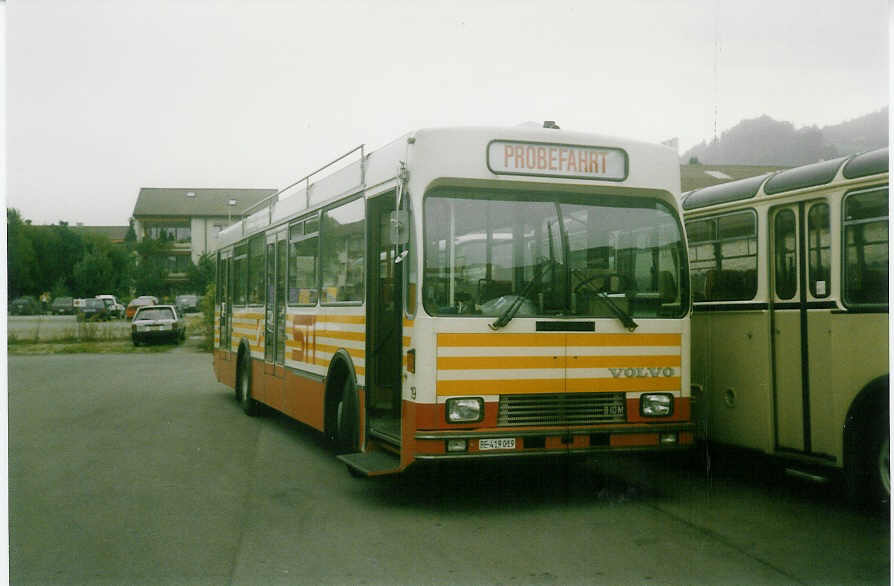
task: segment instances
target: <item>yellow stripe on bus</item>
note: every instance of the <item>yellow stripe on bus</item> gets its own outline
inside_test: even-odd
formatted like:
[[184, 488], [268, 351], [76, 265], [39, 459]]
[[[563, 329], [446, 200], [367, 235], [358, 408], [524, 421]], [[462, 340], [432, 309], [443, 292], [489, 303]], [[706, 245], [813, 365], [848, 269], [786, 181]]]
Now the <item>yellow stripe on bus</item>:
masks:
[[627, 346], [681, 346], [682, 334], [640, 334], [588, 333], [541, 333], [439, 333], [437, 338], [439, 347], [533, 347], [556, 346], [582, 347]]
[[565, 392], [582, 392], [619, 391], [635, 392], [644, 391], [677, 391], [681, 389], [681, 377], [675, 376], [667, 377], [659, 376], [659, 377], [581, 378], [568, 378], [565, 382]]
[[327, 315], [321, 314], [316, 317], [317, 324], [324, 323], [360, 324], [365, 324], [365, 315]]
[[509, 380], [504, 379], [486, 380], [445, 380], [437, 381], [437, 395], [444, 396], [494, 395], [501, 394], [529, 394], [565, 392], [628, 392], [651, 391], [671, 391], [680, 390], [681, 377], [627, 378], [620, 378], [572, 379], [531, 379]]
[[438, 346], [449, 347], [510, 347], [515, 346], [526, 347], [535, 346], [539, 347], [548, 346], [565, 346], [565, 333], [507, 333], [493, 334], [487, 333], [483, 334], [475, 333], [439, 333], [437, 337]]
[[524, 369], [559, 368], [572, 368], [641, 367], [668, 367], [681, 365], [681, 355], [643, 355], [641, 356], [583, 356], [577, 357], [551, 356], [498, 357], [494, 356], [480, 357], [437, 357], [437, 368], [441, 370], [465, 370], [498, 369], [509, 370]]
[[682, 337], [680, 333], [666, 334], [621, 334], [609, 333], [599, 334], [567, 333], [566, 345], [570, 347], [607, 346], [681, 346]]
[[335, 330], [321, 330], [319, 329], [315, 331], [316, 338], [331, 338], [356, 341], [365, 341], [365, 333], [361, 332], [354, 332]]

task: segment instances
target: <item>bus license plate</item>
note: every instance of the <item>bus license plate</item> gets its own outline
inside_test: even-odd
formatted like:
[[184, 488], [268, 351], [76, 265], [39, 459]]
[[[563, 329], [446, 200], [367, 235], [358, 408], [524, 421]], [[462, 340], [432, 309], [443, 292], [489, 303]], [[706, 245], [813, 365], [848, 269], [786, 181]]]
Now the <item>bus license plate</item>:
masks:
[[480, 439], [478, 443], [479, 451], [494, 450], [506, 450], [515, 449], [516, 445], [515, 438], [499, 438], [497, 439]]

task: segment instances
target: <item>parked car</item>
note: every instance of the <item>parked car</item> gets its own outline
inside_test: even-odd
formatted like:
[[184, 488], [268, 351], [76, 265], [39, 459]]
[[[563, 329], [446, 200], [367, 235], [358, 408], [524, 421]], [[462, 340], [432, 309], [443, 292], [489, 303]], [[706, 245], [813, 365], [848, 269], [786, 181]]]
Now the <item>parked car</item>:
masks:
[[139, 296], [131, 301], [128, 305], [125, 312], [125, 317], [131, 320], [139, 307], [158, 304], [158, 299], [153, 296]]
[[176, 296], [175, 301], [175, 305], [180, 313], [184, 314], [188, 312], [197, 312], [198, 310], [199, 296], [194, 294], [185, 294]]
[[84, 300], [84, 305], [77, 314], [78, 320], [83, 321], [98, 321], [112, 319], [107, 309], [104, 300], [93, 298]]
[[185, 339], [185, 323], [178, 313], [175, 307], [171, 305], [138, 306], [132, 322], [132, 340], [135, 347], [143, 343], [160, 339], [166, 339], [178, 343]]
[[75, 315], [74, 299], [71, 297], [56, 297], [51, 304], [50, 309], [51, 314], [56, 315]]
[[103, 300], [106, 305], [107, 310], [112, 317], [124, 317], [125, 309], [123, 305], [119, 303], [118, 299], [114, 295], [104, 294], [96, 295], [96, 298]]
[[9, 313], [13, 315], [36, 315], [41, 313], [41, 307], [38, 301], [33, 296], [23, 296], [14, 300], [9, 307]]

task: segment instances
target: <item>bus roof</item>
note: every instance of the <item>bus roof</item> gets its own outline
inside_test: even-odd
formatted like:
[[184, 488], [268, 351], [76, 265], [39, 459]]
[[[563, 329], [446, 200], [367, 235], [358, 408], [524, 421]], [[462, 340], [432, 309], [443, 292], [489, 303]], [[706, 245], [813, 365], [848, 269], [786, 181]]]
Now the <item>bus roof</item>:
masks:
[[[553, 183], [604, 183], [664, 190], [676, 198], [679, 194], [679, 165], [676, 151], [668, 147], [605, 135], [520, 125], [512, 127], [454, 127], [424, 128], [406, 134], [370, 153], [361, 145], [267, 199], [259, 209], [218, 234], [218, 247], [224, 247], [265, 228], [350, 194], [396, 181], [402, 164], [406, 164], [411, 173], [434, 179], [440, 177], [487, 180], [535, 181]], [[560, 150], [567, 151], [599, 147], [625, 164], [623, 170], [606, 177], [576, 177], [558, 172], [527, 170], [516, 172], [500, 167], [496, 153], [509, 153], [509, 148], [519, 149], [522, 145], [550, 148], [558, 161]], [[310, 180], [319, 173], [320, 179]]]
[[774, 173], [724, 183], [687, 192], [682, 197], [682, 206], [685, 211], [755, 198], [761, 191], [761, 186], [765, 195], [774, 195], [790, 191], [823, 185], [831, 182], [841, 171], [845, 179], [855, 179], [888, 172], [888, 147], [882, 148], [848, 157], [844, 157], [789, 169]]

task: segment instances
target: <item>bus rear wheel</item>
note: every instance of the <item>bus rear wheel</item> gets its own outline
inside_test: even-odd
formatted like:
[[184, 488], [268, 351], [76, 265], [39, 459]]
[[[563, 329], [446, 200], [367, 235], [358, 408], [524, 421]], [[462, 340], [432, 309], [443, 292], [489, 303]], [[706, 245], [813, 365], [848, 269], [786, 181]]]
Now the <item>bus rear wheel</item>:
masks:
[[243, 359], [238, 375], [237, 388], [237, 399], [239, 400], [244, 413], [249, 416], [255, 416], [258, 412], [258, 402], [251, 397], [251, 380], [250, 359]]

